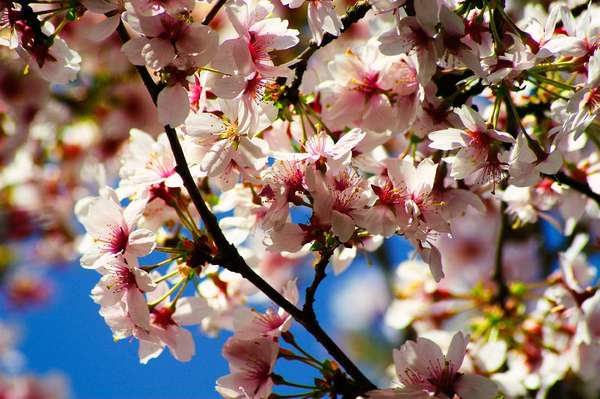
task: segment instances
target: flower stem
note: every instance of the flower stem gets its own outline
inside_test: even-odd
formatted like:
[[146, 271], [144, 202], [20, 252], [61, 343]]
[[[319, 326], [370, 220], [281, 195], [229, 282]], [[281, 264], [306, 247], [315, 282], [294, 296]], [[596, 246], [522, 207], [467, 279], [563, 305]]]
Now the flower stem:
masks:
[[171, 278], [179, 274], [179, 270], [175, 270], [165, 275], [154, 281], [154, 283], [159, 283], [166, 280]]
[[140, 268], [143, 270], [149, 272], [155, 269], [175, 261], [183, 256], [184, 255], [177, 255], [179, 256], [172, 257], [151, 265], [143, 266]]
[[185, 280], [187, 280], [187, 278], [182, 278], [162, 296], [156, 300], [148, 304], [149, 307], [152, 308], [159, 304], [169, 297], [184, 281]]
[[533, 71], [529, 71], [528, 74], [532, 77], [539, 82], [546, 83], [562, 89], [564, 90], [575, 91], [576, 89], [574, 86], [561, 82], [548, 78], [540, 74]]

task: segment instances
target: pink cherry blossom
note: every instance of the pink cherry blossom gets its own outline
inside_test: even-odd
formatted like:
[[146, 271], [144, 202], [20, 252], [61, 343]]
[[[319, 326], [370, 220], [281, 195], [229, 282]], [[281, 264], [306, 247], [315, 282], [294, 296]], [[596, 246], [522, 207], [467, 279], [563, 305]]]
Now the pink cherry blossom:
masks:
[[[269, 308], [265, 313], [260, 313], [255, 310], [246, 308], [242, 308], [234, 317], [234, 322], [235, 336], [240, 339], [245, 340], [252, 340], [261, 337], [277, 337], [290, 328], [292, 320], [292, 318], [284, 309], [280, 308], [277, 310]], [[291, 280], [283, 287], [282, 294], [290, 303], [296, 305], [299, 298], [298, 289], [295, 280]]]
[[468, 339], [460, 331], [453, 336], [447, 355], [444, 355], [438, 346], [428, 338], [419, 338], [415, 341], [406, 342], [399, 350], [394, 350], [394, 360], [397, 376], [402, 387], [392, 390], [374, 391], [369, 394], [368, 398], [426, 398], [433, 397], [438, 398], [491, 399], [495, 398], [498, 390], [495, 383], [483, 377], [472, 374], [463, 374], [459, 372], [465, 355]]
[[490, 180], [494, 182], [498, 181], [506, 168], [503, 164], [503, 151], [500, 143], [515, 143], [514, 138], [507, 133], [493, 129], [489, 129], [479, 114], [471, 108], [466, 105], [456, 111], [465, 129], [450, 128], [430, 133], [428, 137], [432, 141], [429, 146], [436, 149], [449, 150], [460, 149], [455, 155], [445, 159], [452, 165], [451, 176], [457, 179], [463, 179], [478, 171], [481, 173], [480, 181], [484, 182]]
[[146, 255], [152, 251], [155, 245], [154, 234], [151, 230], [137, 228], [137, 223], [142, 214], [145, 204], [144, 200], [132, 201], [124, 210], [120, 204], [113, 189], [106, 188], [102, 191], [100, 196], [80, 201], [77, 213], [80, 221], [84, 226], [91, 240], [85, 243], [81, 263], [82, 267], [97, 269], [102, 267], [110, 259], [121, 255], [126, 258], [130, 256], [137, 257]]
[[278, 344], [270, 338], [261, 338], [253, 340], [241, 340], [231, 336], [223, 347], [223, 354], [229, 363], [230, 374], [218, 379], [216, 389], [224, 398], [232, 399], [243, 398], [260, 399], [268, 397], [271, 392], [273, 385], [271, 375], [279, 350]]
[[107, 263], [103, 265], [100, 271], [103, 275], [100, 281], [92, 291], [92, 297], [94, 301], [103, 307], [112, 306], [120, 302], [124, 303], [127, 313], [136, 326], [146, 330], [150, 329], [148, 307], [143, 293], [154, 290], [155, 286], [149, 274], [141, 269], [131, 259], [128, 263], [123, 257], [111, 258]]
[[[206, 300], [201, 297], [193, 296], [178, 298], [175, 302], [171, 302], [169, 297], [164, 298], [169, 289], [168, 284], [162, 280], [155, 289], [147, 294], [147, 300], [150, 304], [160, 299], [166, 298], [150, 309], [150, 329], [138, 333], [137, 337], [140, 342], [140, 362], [145, 363], [161, 354], [165, 346], [178, 361], [187, 362], [195, 355], [195, 345], [191, 332], [183, 327], [184, 326], [200, 324], [211, 312]], [[160, 275], [152, 272], [153, 278], [158, 279]]]

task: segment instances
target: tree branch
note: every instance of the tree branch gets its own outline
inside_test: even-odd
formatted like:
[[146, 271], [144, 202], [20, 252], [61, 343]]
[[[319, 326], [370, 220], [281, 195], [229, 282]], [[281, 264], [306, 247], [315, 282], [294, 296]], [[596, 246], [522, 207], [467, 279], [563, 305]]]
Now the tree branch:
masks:
[[500, 201], [499, 218], [499, 226], [496, 240], [495, 251], [495, 260], [494, 271], [492, 277], [497, 286], [497, 292], [495, 296], [495, 300], [503, 309], [510, 292], [504, 275], [503, 260], [503, 251], [504, 241], [507, 235], [506, 221], [506, 217], [505, 213], [507, 205], [504, 201]]
[[[177, 136], [175, 129], [166, 124], [165, 129], [176, 163], [176, 172], [181, 176], [184, 186], [188, 192], [204, 223], [206, 230], [213, 240], [219, 251], [214, 260], [215, 263], [227, 269], [240, 274], [254, 285], [275, 303], [284, 309], [308, 331], [346, 371], [356, 382], [356, 394], [358, 395], [377, 388], [346, 355], [321, 327], [315, 318], [307, 317], [305, 313], [287, 300], [252, 269], [245, 261], [234, 246], [228, 242], [219, 225], [216, 217], [208, 208], [189, 169], [183, 150]], [[161, 88], [153, 80], [146, 68], [141, 65], [136, 68], [155, 104]], [[125, 27], [121, 22], [117, 28], [122, 41], [126, 42], [129, 38]]]
[[202, 22], [203, 25], [209, 25], [211, 21], [215, 18], [220, 9], [224, 6], [227, 1], [228, 0], [218, 0], [217, 2], [211, 9], [206, 16]]
[[325, 279], [326, 275], [326, 268], [332, 255], [332, 251], [328, 250], [323, 250], [320, 256], [321, 256], [318, 262], [314, 265], [315, 274], [311, 285], [306, 289], [306, 293], [305, 302], [303, 308], [303, 312], [307, 317], [311, 317], [316, 319], [316, 315], [313, 306], [314, 305], [316, 292], [320, 283]]
[[561, 184], [565, 185], [572, 189], [581, 193], [593, 200], [600, 206], [600, 195], [592, 191], [588, 184], [574, 179], [562, 172], [559, 172], [553, 175], [544, 175], [550, 178]]

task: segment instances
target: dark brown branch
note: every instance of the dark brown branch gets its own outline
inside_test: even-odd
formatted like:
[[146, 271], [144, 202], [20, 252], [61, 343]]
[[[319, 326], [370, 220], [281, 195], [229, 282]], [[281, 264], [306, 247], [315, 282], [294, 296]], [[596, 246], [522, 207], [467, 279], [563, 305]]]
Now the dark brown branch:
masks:
[[217, 2], [211, 9], [206, 16], [202, 22], [202, 24], [207, 25], [209, 25], [211, 21], [215, 18], [220, 9], [224, 6], [227, 1], [228, 0], [218, 0]]
[[495, 297], [496, 302], [504, 308], [504, 306], [510, 294], [509, 287], [508, 287], [504, 273], [503, 260], [503, 252], [504, 242], [507, 236], [506, 216], [505, 213], [507, 205], [504, 201], [501, 201], [499, 211], [499, 226], [496, 240], [495, 251], [495, 258], [494, 271], [492, 277], [497, 286], [497, 291]]
[[[240, 274], [254, 285], [275, 303], [284, 309], [310, 333], [346, 371], [356, 382], [356, 395], [375, 389], [376, 387], [347, 356], [322, 328], [314, 317], [310, 317], [291, 303], [256, 273], [245, 261], [234, 246], [228, 242], [219, 225], [216, 217], [208, 208], [189, 169], [183, 150], [177, 136], [175, 129], [168, 125], [164, 127], [176, 162], [176, 170], [183, 180], [184, 186], [188, 192], [204, 223], [206, 229], [219, 250], [219, 254], [213, 259], [215, 263], [227, 269]], [[146, 68], [142, 66], [136, 68], [155, 104], [160, 88], [153, 80]], [[117, 28], [122, 41], [126, 42], [129, 38], [123, 23]]]
[[332, 251], [324, 250], [321, 254], [319, 261], [314, 265], [315, 273], [313, 280], [311, 284], [306, 290], [305, 302], [303, 308], [303, 312], [309, 317], [316, 319], [316, 315], [313, 307], [315, 299], [316, 292], [321, 282], [325, 279], [326, 275], [326, 268], [332, 255]]
[[[326, 32], [320, 45], [313, 41], [309, 45], [298, 57], [298, 61], [290, 67], [295, 70], [295, 75], [291, 84], [287, 87], [282, 95], [283, 98], [288, 100], [292, 104], [298, 102], [299, 89], [310, 58], [317, 50], [325, 46], [337, 38], [337, 37]], [[372, 7], [367, 1], [361, 0], [354, 5], [349, 7], [345, 15], [341, 18], [342, 24], [342, 33], [348, 30], [354, 24], [363, 18]]]
[[561, 184], [565, 185], [574, 190], [588, 197], [593, 200], [600, 206], [600, 195], [592, 191], [588, 184], [574, 179], [562, 172], [559, 172], [553, 175], [545, 175], [552, 179]]

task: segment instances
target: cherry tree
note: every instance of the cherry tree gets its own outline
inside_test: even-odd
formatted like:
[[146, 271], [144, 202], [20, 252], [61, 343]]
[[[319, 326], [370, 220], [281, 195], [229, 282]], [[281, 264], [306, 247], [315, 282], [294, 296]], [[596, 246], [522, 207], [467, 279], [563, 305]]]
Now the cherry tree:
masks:
[[[491, 0], [359, 0], [355, 2], [251, 0], [1, 0], [0, 74], [0, 202], [2, 206], [2, 292], [11, 307], [41, 302], [52, 294], [45, 268], [79, 257], [82, 269], [99, 276], [91, 295], [115, 340], [137, 340], [140, 364], [165, 355], [187, 363], [198, 353], [193, 334], [228, 336], [222, 350], [230, 371], [214, 382], [216, 394], [226, 398], [459, 398], [466, 399], [599, 397], [597, 366], [600, 362], [600, 294], [591, 257], [600, 244], [600, 6], [586, 1], [542, 2]], [[383, 281], [341, 285], [335, 311], [340, 318], [363, 321], [349, 327], [363, 339], [358, 352], [324, 330], [315, 306], [321, 283], [357, 267], [364, 257]], [[400, 236], [413, 248], [408, 260], [395, 266], [387, 257]], [[278, 368], [283, 361], [313, 370], [313, 381], [298, 381]], [[324, 350], [323, 356], [311, 354], [296, 337], [309, 334]], [[37, 397], [65, 397], [66, 389], [52, 392], [40, 381]], [[10, 397], [16, 383], [0, 377], [0, 396]], [[34, 253], [30, 262], [10, 259], [22, 253]], [[551, 245], [550, 236], [560, 236], [561, 245]], [[368, 355], [384, 351], [383, 359]]]

